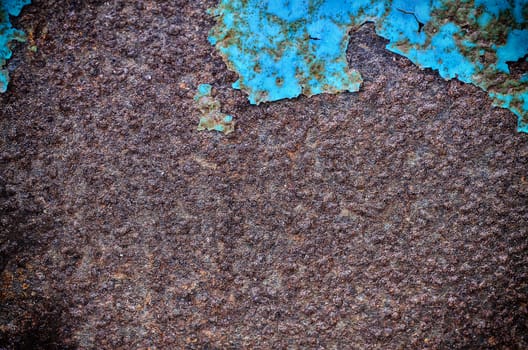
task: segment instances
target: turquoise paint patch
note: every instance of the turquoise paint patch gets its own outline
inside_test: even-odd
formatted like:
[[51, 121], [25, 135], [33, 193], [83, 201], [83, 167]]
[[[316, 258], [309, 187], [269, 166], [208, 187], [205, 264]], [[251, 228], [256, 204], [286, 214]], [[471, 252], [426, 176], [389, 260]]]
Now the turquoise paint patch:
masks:
[[31, 3], [31, 1], [29, 0], [2, 0], [3, 6], [11, 16], [18, 16], [20, 13], [23, 7]]
[[526, 117], [526, 112], [528, 109], [528, 89], [524, 90], [526, 91], [520, 93], [514, 94], [510, 94], [490, 93], [490, 95], [494, 100], [493, 104], [498, 107], [507, 108], [511, 110], [516, 114], [518, 119], [517, 131], [522, 132], [528, 133], [528, 122], [525, 117]]
[[[232, 86], [247, 91], [251, 104], [296, 97], [302, 94], [309, 96], [325, 92], [358, 91], [362, 79], [358, 72], [349, 69], [346, 59], [346, 51], [350, 18], [340, 10], [339, 1], [323, 1], [315, 5], [313, 1], [304, 0], [284, 1], [238, 1], [222, 1], [219, 7], [213, 12], [217, 17], [220, 25], [216, 26], [209, 39], [227, 60], [229, 67], [239, 73], [240, 79]], [[342, 22], [336, 20], [341, 15]]]
[[479, 16], [477, 20], [479, 25], [479, 26], [484, 27], [488, 26], [493, 18], [494, 18], [492, 15], [486, 12], [485, 12]]
[[447, 23], [438, 29], [437, 34], [432, 37], [429, 44], [418, 47], [414, 45], [410, 48], [398, 46], [390, 43], [387, 48], [392, 51], [407, 57], [414, 63], [423, 68], [437, 69], [442, 78], [447, 79], [457, 78], [466, 83], [471, 82], [472, 77], [475, 73], [475, 68], [473, 62], [469, 61], [458, 49], [459, 44], [454, 37], [461, 30], [455, 24]]
[[298, 20], [308, 16], [309, 13], [310, 1], [306, 0], [290, 0], [288, 1], [272, 1], [268, 2], [266, 10], [269, 14], [276, 16], [281, 19], [290, 22]]
[[25, 41], [25, 34], [21, 31], [13, 28], [9, 20], [9, 16], [18, 16], [24, 6], [31, 2], [28, 0], [2, 0], [0, 3], [0, 93], [6, 92], [9, 81], [9, 77], [7, 69], [5, 69], [6, 61], [13, 56], [8, 43], [14, 40], [21, 41]]
[[[388, 49], [406, 57], [420, 67], [436, 69], [445, 80], [455, 78], [488, 91], [495, 105], [510, 109], [521, 118], [518, 125], [527, 125], [528, 113], [526, 94], [528, 90], [526, 75], [515, 77], [510, 75], [508, 63], [524, 57], [528, 52], [528, 0], [335, 0], [279, 0], [271, 1], [243, 0], [222, 0], [216, 9], [210, 12], [216, 16], [217, 24], [210, 33], [209, 40], [219, 51], [230, 68], [238, 73], [240, 77], [232, 86], [246, 92], [252, 104], [314, 94], [358, 91], [362, 80], [358, 72], [347, 67], [346, 54], [350, 30], [368, 21], [373, 21], [379, 35], [389, 40]], [[524, 126], [519, 130], [526, 131]]]
[[507, 44], [497, 47], [497, 51], [498, 61], [496, 65], [497, 69], [503, 71], [501, 72], [509, 73], [507, 62], [514, 62], [518, 60], [524, 56], [528, 53], [528, 29], [519, 30], [521, 29], [516, 29], [511, 31], [508, 35], [506, 43]]

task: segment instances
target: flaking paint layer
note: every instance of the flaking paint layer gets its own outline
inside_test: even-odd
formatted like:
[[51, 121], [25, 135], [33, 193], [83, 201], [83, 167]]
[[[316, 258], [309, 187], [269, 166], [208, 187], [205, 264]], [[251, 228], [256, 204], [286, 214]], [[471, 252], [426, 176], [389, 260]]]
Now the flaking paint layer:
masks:
[[282, 0], [268, 1], [246, 0], [222, 0], [212, 12], [218, 22], [210, 33], [209, 40], [223, 56], [229, 68], [237, 72], [240, 76], [233, 86], [246, 92], [252, 104], [296, 97], [302, 94], [309, 96], [321, 93], [353, 92], [359, 90], [362, 81], [359, 72], [348, 67], [346, 53], [350, 31], [368, 21], [374, 22], [378, 34], [390, 41], [386, 49], [404, 56], [420, 67], [434, 69], [445, 79], [457, 79], [477, 86], [488, 92], [495, 105], [509, 109], [518, 116], [518, 131], [528, 132], [528, 83], [525, 75], [515, 76], [510, 73], [507, 63], [528, 59], [528, 0]]

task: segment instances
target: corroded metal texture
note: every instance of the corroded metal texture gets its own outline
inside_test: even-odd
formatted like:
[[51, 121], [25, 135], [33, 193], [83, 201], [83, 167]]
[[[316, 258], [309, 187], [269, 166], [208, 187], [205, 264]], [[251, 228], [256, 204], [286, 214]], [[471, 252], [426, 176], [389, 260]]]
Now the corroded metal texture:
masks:
[[[13, 46], [12, 83], [0, 100], [0, 349], [150, 350], [261, 349], [528, 349], [528, 135], [513, 133], [515, 121], [507, 109], [493, 108], [486, 93], [470, 84], [446, 80], [385, 49], [387, 41], [375, 33], [374, 24], [367, 23], [351, 33], [347, 61], [363, 75], [363, 85], [359, 93], [326, 94], [251, 106], [245, 94], [228, 86], [236, 78], [206, 39], [213, 22], [205, 10], [218, 4], [216, 0], [68, 0], [40, 0], [25, 8], [17, 19], [16, 27], [34, 31], [36, 54], [19, 45]], [[197, 131], [196, 89], [202, 81], [210, 83], [223, 111], [237, 116], [236, 130], [228, 135]]]
[[261, 1], [223, 0], [212, 13], [216, 16], [217, 24], [210, 34], [210, 39], [225, 59], [229, 67], [241, 76], [233, 85], [247, 92], [251, 103], [257, 103], [295, 97], [303, 94], [308, 96], [325, 92], [358, 91], [361, 80], [359, 72], [348, 69], [345, 53], [349, 39], [349, 32], [368, 21], [374, 21], [378, 34], [389, 40], [388, 49], [406, 57], [422, 68], [433, 68], [445, 79], [458, 79], [466, 83], [471, 83], [487, 91], [497, 106], [508, 108], [518, 116], [518, 130], [528, 132], [528, 73], [512, 74], [507, 63], [518, 61], [525, 62], [528, 51], [528, 0], [501, 1], [489, 0], [434, 0], [430, 1], [386, 0], [349, 0], [343, 1], [327, 0]]

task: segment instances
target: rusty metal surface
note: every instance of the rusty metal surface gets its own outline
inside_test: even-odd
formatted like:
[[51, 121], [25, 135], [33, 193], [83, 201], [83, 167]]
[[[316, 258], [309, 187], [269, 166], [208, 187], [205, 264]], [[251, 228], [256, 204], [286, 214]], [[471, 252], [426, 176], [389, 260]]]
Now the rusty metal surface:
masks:
[[[360, 93], [317, 96], [251, 107], [243, 94], [228, 87], [236, 79], [206, 40], [213, 21], [204, 11], [215, 2], [73, 1], [35, 1], [17, 20], [17, 28], [33, 29], [37, 53], [17, 45], [9, 91], [0, 97], [0, 193], [1, 245], [0, 347], [8, 349], [220, 349], [317, 348], [398, 349], [527, 348], [527, 145], [526, 135], [515, 134], [515, 117], [506, 110], [492, 108], [485, 93], [472, 86], [443, 80], [384, 50], [385, 43], [367, 24], [351, 35], [349, 63], [361, 70], [365, 83]], [[237, 129], [228, 135], [195, 131], [199, 117], [193, 99], [198, 84], [211, 83], [224, 112], [237, 116]]]

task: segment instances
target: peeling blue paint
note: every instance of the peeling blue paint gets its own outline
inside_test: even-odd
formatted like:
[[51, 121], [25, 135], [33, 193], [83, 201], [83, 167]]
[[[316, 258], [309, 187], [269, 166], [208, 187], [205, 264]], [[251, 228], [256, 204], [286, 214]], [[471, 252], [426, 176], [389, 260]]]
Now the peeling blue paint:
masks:
[[239, 74], [239, 78], [232, 86], [246, 92], [252, 104], [314, 94], [358, 91], [362, 80], [359, 72], [348, 67], [346, 53], [350, 31], [368, 21], [374, 22], [377, 34], [389, 40], [387, 49], [404, 56], [420, 67], [436, 69], [444, 79], [458, 79], [466, 83], [471, 83], [487, 91], [493, 100], [494, 105], [510, 109], [519, 117], [519, 131], [527, 132], [528, 118], [527, 98], [528, 86], [526, 75], [515, 76], [510, 73], [508, 63], [520, 60], [528, 54], [528, 0], [279, 0], [271, 1], [243, 0], [223, 0], [211, 13], [216, 16], [217, 24], [210, 33], [209, 40], [219, 51], [230, 68]]
[[325, 13], [326, 6], [315, 8], [312, 1], [300, 0], [283, 2], [249, 0], [245, 1], [222, 1], [218, 9], [212, 12], [219, 18], [219, 24], [211, 35], [210, 40], [220, 51], [231, 68], [239, 73], [240, 79], [232, 85], [249, 93], [249, 101], [254, 104], [299, 96], [301, 93], [309, 96], [325, 92], [356, 91], [360, 88], [361, 78], [358, 72], [349, 69], [344, 52], [348, 43], [342, 38], [348, 24], [331, 20], [330, 16], [339, 14], [332, 5]]
[[6, 92], [9, 79], [8, 71], [5, 69], [6, 61], [13, 55], [9, 47], [9, 42], [13, 40], [21, 41], [25, 41], [25, 34], [21, 31], [13, 28], [10, 22], [9, 16], [18, 16], [24, 6], [30, 3], [30, 0], [0, 0], [0, 93]]

